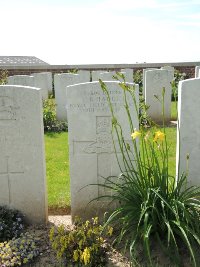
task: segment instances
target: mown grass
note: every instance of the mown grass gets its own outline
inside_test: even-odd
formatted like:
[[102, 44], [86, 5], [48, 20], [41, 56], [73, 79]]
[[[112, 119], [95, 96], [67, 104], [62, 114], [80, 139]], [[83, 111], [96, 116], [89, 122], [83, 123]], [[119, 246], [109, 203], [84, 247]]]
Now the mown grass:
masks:
[[[69, 164], [69, 157], [68, 138], [68, 134], [66, 131], [61, 133], [46, 133], [45, 136], [46, 160], [47, 183], [48, 193], [48, 201], [49, 209], [65, 208], [69, 209], [70, 205], [70, 187]], [[176, 155], [176, 127], [167, 127], [166, 131], [168, 142], [170, 146], [169, 157], [169, 172], [171, 175], [175, 175]]]
[[177, 102], [173, 101], [171, 103], [171, 120], [176, 120], [177, 118]]
[[68, 140], [68, 132], [62, 132], [60, 133], [46, 133], [45, 136], [46, 163], [47, 182], [48, 196], [48, 205], [50, 209], [63, 208], [70, 208], [70, 186], [69, 167], [69, 163]]

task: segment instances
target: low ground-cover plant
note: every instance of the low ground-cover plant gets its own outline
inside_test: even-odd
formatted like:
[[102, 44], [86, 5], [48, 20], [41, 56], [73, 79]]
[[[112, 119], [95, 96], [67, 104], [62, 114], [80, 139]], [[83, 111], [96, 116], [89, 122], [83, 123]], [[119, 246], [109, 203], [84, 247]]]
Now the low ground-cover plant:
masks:
[[23, 230], [25, 225], [24, 222], [24, 217], [18, 210], [7, 208], [9, 207], [4, 206], [0, 206], [0, 242], [2, 242], [14, 238], [12, 237], [17, 237], [21, 234]]
[[43, 101], [43, 114], [44, 130], [50, 132], [56, 132], [67, 131], [68, 127], [67, 128], [67, 123], [65, 122], [58, 121], [56, 117], [56, 107], [55, 102], [53, 98], [49, 98], [49, 99]]
[[[134, 252], [141, 241], [149, 262], [149, 266], [153, 265], [151, 254], [152, 246], [151, 248], [152, 240], [156, 240], [167, 255], [181, 266], [181, 249], [184, 247], [190, 255], [193, 265], [197, 267], [198, 256], [195, 248], [200, 248], [200, 218], [199, 214], [200, 208], [200, 188], [188, 186], [186, 173], [182, 174], [178, 173], [177, 179], [169, 174], [169, 146], [165, 130], [164, 117], [164, 106], [163, 109], [163, 127], [155, 132], [151, 129], [147, 130], [144, 125], [140, 125], [140, 129], [135, 129], [131, 118], [129, 105], [127, 100], [129, 94], [132, 99], [135, 106], [135, 111], [139, 118], [139, 113], [136, 105], [134, 86], [129, 86], [124, 82], [119, 84], [123, 91], [126, 111], [130, 125], [130, 134], [132, 138], [132, 144], [127, 144], [123, 135], [123, 129], [117, 120], [112, 107], [109, 92], [105, 84], [100, 80], [101, 88], [107, 96], [112, 116], [112, 130], [114, 135], [117, 136], [117, 144], [114, 143], [114, 147], [119, 147], [123, 158], [122, 164], [118, 159], [121, 175], [114, 180], [113, 177], [108, 177], [106, 184], [98, 184], [113, 191], [112, 195], [105, 196], [106, 198], [110, 197], [112, 201], [116, 201], [119, 205], [110, 215], [105, 225], [113, 224], [119, 231], [116, 241], [120, 242], [124, 242], [129, 246], [131, 258], [134, 258]], [[163, 97], [162, 101], [164, 104], [164, 94], [165, 90], [163, 88]], [[136, 143], [139, 138], [140, 146]], [[119, 158], [117, 152], [115, 157]]]
[[[74, 229], [70, 231], [64, 229], [64, 226], [60, 226], [58, 229], [52, 228], [50, 232], [50, 240], [52, 244], [53, 249], [57, 252], [57, 258], [63, 258], [65, 262], [66, 266], [81, 266], [96, 267], [105, 266], [106, 262], [106, 250], [105, 241], [102, 234], [103, 227], [98, 224], [98, 218], [94, 218], [90, 221], [83, 222], [78, 218], [76, 218], [75, 223]], [[106, 234], [110, 236], [113, 230], [111, 227], [107, 227]]]
[[8, 241], [7, 241], [0, 243], [0, 266], [5, 267], [16, 266], [20, 266], [23, 264], [29, 263], [31, 261], [37, 256], [39, 255], [39, 246], [38, 242], [39, 240], [35, 238], [31, 235], [27, 233], [23, 234], [21, 234], [19, 238], [14, 238]]

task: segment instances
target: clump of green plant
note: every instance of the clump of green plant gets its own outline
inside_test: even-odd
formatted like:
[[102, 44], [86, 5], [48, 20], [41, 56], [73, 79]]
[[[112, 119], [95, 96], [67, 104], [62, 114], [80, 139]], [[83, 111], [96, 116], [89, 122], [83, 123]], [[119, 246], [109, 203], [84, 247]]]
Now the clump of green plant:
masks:
[[[130, 86], [123, 82], [118, 84], [123, 89], [124, 98], [124, 102], [130, 126], [130, 135], [132, 138], [132, 143], [127, 143], [123, 134], [123, 129], [116, 117], [112, 105], [108, 89], [103, 81], [99, 80], [103, 91], [107, 96], [112, 116], [112, 130], [113, 136], [117, 137], [117, 142], [114, 141], [114, 148], [119, 147], [122, 155], [122, 161], [119, 157], [119, 153], [115, 150], [121, 173], [114, 181], [112, 177], [108, 177], [106, 183], [98, 185], [113, 191], [111, 195], [104, 196], [118, 203], [117, 207], [110, 215], [106, 222], [105, 226], [112, 224], [119, 232], [115, 241], [126, 243], [130, 249], [130, 254], [133, 260], [138, 244], [142, 243], [147, 257], [149, 266], [153, 266], [151, 251], [152, 251], [152, 241], [156, 240], [167, 255], [181, 266], [181, 249], [184, 248], [188, 253], [194, 266], [197, 266], [198, 255], [195, 251], [200, 249], [200, 218], [199, 214], [200, 210], [200, 188], [195, 186], [189, 187], [187, 180], [187, 173], [182, 174], [178, 173], [177, 178], [169, 175], [168, 157], [169, 147], [165, 131], [164, 112], [163, 106], [163, 124], [162, 129], [154, 131], [154, 129], [147, 130], [143, 125], [140, 125], [140, 129], [136, 129], [132, 121], [131, 112], [135, 112], [139, 118], [139, 114], [136, 101], [134, 86]], [[136, 110], [133, 111], [132, 106], [128, 102], [129, 96], [132, 100]], [[165, 91], [163, 87], [162, 102], [163, 104]], [[140, 140], [140, 145], [137, 144]]]
[[184, 80], [188, 78], [186, 74], [187, 73], [181, 73], [180, 71], [176, 70], [175, 70], [174, 74], [174, 78], [172, 82], [171, 81], [172, 91], [172, 101], [177, 101], [178, 99], [178, 85], [179, 81], [180, 81]]
[[138, 84], [141, 92], [142, 92], [143, 82], [143, 74], [142, 70], [138, 70], [134, 72], [133, 77], [134, 83]]
[[0, 242], [2, 242], [10, 239], [14, 237], [18, 237], [22, 232], [24, 228], [25, 224], [24, 223], [24, 216], [17, 210], [7, 208], [9, 207], [4, 206], [0, 206]]
[[56, 107], [54, 99], [50, 98], [46, 100], [43, 100], [43, 116], [44, 130], [47, 131], [52, 132], [56, 132], [67, 131], [68, 127], [67, 128], [67, 123], [65, 122], [58, 121], [56, 118]]
[[8, 71], [6, 70], [1, 70], [0, 75], [0, 84], [3, 85], [7, 83]]
[[39, 255], [39, 251], [38, 244], [39, 240], [35, 238], [31, 235], [27, 233], [23, 234], [21, 234], [19, 238], [14, 238], [9, 241], [4, 242], [0, 243], [0, 266], [5, 267], [16, 266], [20, 266], [23, 264], [29, 263], [31, 261], [37, 256]]
[[174, 78], [171, 83], [172, 91], [171, 99], [174, 103], [175, 101], [175, 117], [177, 117], [177, 109], [178, 93], [178, 87], [179, 81], [186, 80], [184, 79], [190, 78], [184, 73], [179, 72], [181, 71], [175, 70], [174, 74]]
[[[63, 225], [59, 227], [57, 231], [54, 227], [50, 231], [50, 240], [52, 244], [53, 249], [57, 252], [57, 258], [62, 258], [66, 261], [66, 266], [86, 266], [90, 267], [105, 266], [106, 262], [106, 250], [105, 241], [102, 234], [103, 227], [98, 224], [98, 217], [92, 219], [92, 221], [87, 220], [86, 222], [82, 222], [79, 217], [75, 219], [75, 225], [72, 231], [68, 231], [70, 230], [65, 230]], [[106, 235], [112, 235], [113, 227], [107, 227]]]

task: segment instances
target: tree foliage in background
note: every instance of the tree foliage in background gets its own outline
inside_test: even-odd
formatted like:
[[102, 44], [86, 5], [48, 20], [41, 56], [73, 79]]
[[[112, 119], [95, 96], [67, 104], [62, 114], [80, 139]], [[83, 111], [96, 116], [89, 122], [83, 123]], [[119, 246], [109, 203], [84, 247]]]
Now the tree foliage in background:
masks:
[[7, 83], [8, 73], [8, 71], [6, 70], [1, 70], [0, 73], [0, 84], [3, 85]]
[[140, 91], [142, 91], [143, 83], [143, 71], [142, 70], [138, 70], [133, 73], [133, 77], [134, 83], [138, 84], [140, 89]]
[[176, 70], [175, 70], [174, 74], [174, 78], [172, 82], [171, 81], [172, 91], [172, 101], [177, 101], [178, 99], [178, 85], [179, 81], [181, 81], [190, 78], [185, 74], [187, 73], [181, 73], [180, 71]]

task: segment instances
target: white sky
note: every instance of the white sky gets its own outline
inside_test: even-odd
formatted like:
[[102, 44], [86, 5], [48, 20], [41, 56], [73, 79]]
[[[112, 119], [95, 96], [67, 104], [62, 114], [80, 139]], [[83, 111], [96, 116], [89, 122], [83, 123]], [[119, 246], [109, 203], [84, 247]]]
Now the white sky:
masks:
[[200, 61], [200, 0], [0, 0], [0, 23], [1, 27], [0, 34], [0, 56], [35, 56], [51, 64], [84, 64], [117, 63], [152, 62], [189, 61]]

